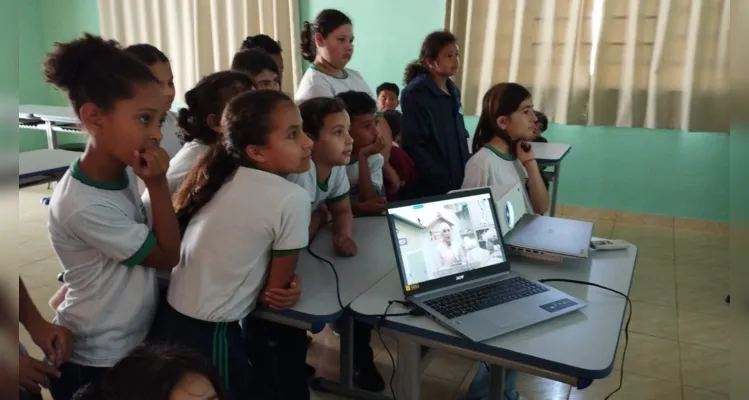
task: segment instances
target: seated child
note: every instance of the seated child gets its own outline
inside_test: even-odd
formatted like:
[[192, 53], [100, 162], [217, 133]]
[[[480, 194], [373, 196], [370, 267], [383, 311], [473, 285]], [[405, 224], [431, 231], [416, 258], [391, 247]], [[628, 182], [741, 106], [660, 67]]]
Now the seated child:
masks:
[[533, 142], [539, 142], [548, 143], [548, 140], [541, 135], [547, 130], [548, 126], [548, 119], [546, 115], [542, 112], [534, 109], [534, 111], [536, 118], [536, 122], [534, 128]]
[[382, 213], [385, 208], [385, 200], [382, 195], [384, 158], [380, 153], [385, 147], [385, 139], [378, 131], [376, 103], [366, 92], [347, 91], [336, 95], [345, 104], [351, 123], [350, 133], [354, 140], [351, 160], [347, 168], [347, 173], [350, 185], [351, 203], [355, 215], [369, 215]]
[[[395, 201], [400, 198], [408, 198], [408, 184], [415, 179], [415, 172], [414, 163], [408, 155], [398, 144], [401, 133], [401, 126], [402, 116], [400, 112], [396, 110], [386, 110], [381, 121], [381, 132], [385, 136], [386, 144], [390, 146], [387, 164], [390, 168], [383, 168], [386, 193], [386, 197], [388, 201]], [[382, 129], [385, 123], [390, 129]], [[389, 170], [393, 171], [395, 175], [388, 172]], [[387, 135], [389, 130], [390, 135]]]
[[400, 91], [397, 85], [389, 82], [385, 82], [378, 86], [376, 90], [377, 101], [378, 111], [383, 112], [390, 110], [395, 110], [399, 107], [399, 102], [398, 98], [400, 93]]
[[119, 361], [97, 381], [91, 382], [82, 388], [73, 396], [73, 400], [128, 400], [135, 399], [168, 400], [223, 400], [228, 398], [225, 392], [224, 386], [215, 368], [199, 353], [181, 346], [157, 345], [141, 345], [133, 350], [130, 354]]
[[240, 51], [254, 49], [260, 49], [265, 51], [274, 61], [276, 63], [281, 76], [283, 76], [284, 68], [284, 63], [282, 55], [282, 49], [279, 42], [267, 35], [262, 34], [251, 36], [247, 36], [242, 43], [240, 47]]
[[310, 194], [313, 213], [310, 224], [310, 237], [314, 236], [321, 225], [326, 222], [329, 210], [334, 227], [333, 245], [336, 251], [343, 256], [355, 256], [358, 247], [353, 239], [353, 217], [349, 195], [349, 184], [346, 168], [351, 159], [353, 140], [349, 134], [350, 120], [342, 100], [335, 98], [318, 97], [304, 101], [299, 106], [303, 122], [303, 129], [315, 142], [312, 155], [313, 162], [309, 171], [303, 174], [290, 174], [287, 179], [305, 188]]
[[234, 56], [231, 66], [231, 70], [242, 72], [248, 74], [252, 80], [255, 88], [259, 89], [280, 90], [280, 72], [277, 64], [269, 54], [260, 49], [251, 49], [237, 52]]

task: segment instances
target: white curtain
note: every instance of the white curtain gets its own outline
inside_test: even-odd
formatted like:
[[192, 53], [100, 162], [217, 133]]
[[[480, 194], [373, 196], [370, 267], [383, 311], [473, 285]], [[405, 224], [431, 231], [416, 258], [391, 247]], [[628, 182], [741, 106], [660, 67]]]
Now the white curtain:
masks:
[[458, 36], [463, 63], [456, 83], [461, 87], [465, 113], [479, 114], [482, 96], [492, 84], [507, 81], [523, 84], [533, 93], [535, 105], [556, 122], [570, 124], [658, 128], [674, 128], [691, 131], [709, 131], [728, 132], [728, 33], [730, 14], [730, 0], [447, 0], [445, 27]]
[[280, 42], [283, 52], [285, 68], [283, 80], [283, 91], [293, 93], [301, 76], [301, 59], [299, 39], [299, 29], [298, 0], [98, 0], [101, 33], [103, 37], [117, 40], [124, 46], [139, 43], [149, 43], [163, 51], [169, 57], [175, 77], [176, 101], [182, 102], [184, 93], [191, 88], [201, 77], [230, 67], [232, 58], [246, 36], [263, 33]]

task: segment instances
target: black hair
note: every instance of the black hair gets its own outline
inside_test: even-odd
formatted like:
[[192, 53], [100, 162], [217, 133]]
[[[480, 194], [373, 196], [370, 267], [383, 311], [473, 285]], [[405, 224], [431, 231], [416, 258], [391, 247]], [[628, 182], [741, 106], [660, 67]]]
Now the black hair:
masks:
[[399, 87], [394, 83], [388, 82], [387, 82], [380, 84], [376, 89], [376, 94], [379, 96], [380, 93], [385, 90], [395, 93], [396, 96], [399, 96], [400, 92]]
[[254, 49], [244, 50], [238, 52], [234, 55], [231, 66], [232, 70], [246, 73], [253, 77], [261, 73], [265, 70], [268, 70], [280, 75], [278, 67], [276, 63], [266, 51], [255, 47]]
[[402, 131], [402, 115], [399, 111], [395, 110], [387, 110], [383, 112], [383, 117], [387, 122], [390, 127], [392, 132], [392, 136], [394, 141], [401, 135]]
[[223, 113], [221, 125], [224, 131], [219, 140], [203, 155], [185, 178], [173, 198], [179, 224], [183, 234], [192, 217], [213, 198], [215, 194], [240, 166], [252, 167], [253, 163], [245, 151], [249, 145], [266, 145], [273, 126], [273, 110], [282, 103], [294, 103], [287, 95], [279, 91], [269, 90], [256, 90], [243, 93], [233, 98], [227, 105]]
[[351, 119], [357, 116], [365, 114], [376, 113], [377, 111], [377, 106], [375, 100], [368, 94], [364, 92], [352, 91], [346, 91], [338, 94], [336, 97], [342, 100]]
[[321, 97], [317, 97], [306, 100], [299, 105], [300, 112], [303, 120], [303, 131], [315, 140], [319, 139], [320, 131], [324, 126], [325, 118], [329, 115], [346, 111], [346, 107], [342, 100], [338, 98]]
[[418, 59], [407, 65], [404, 74], [404, 85], [406, 85], [418, 76], [422, 74], [429, 74], [430, 70], [426, 63], [430, 60], [436, 60], [441, 50], [445, 47], [456, 42], [456, 37], [450, 32], [446, 30], [442, 31], [436, 31], [429, 34], [424, 40], [421, 46]]
[[44, 63], [44, 71], [45, 81], [66, 92], [77, 116], [82, 104], [91, 103], [106, 111], [110, 110], [118, 100], [132, 98], [134, 94], [134, 87], [138, 84], [153, 83], [158, 85], [158, 81], [151, 72], [149, 67], [132, 55], [124, 51], [116, 41], [103, 39], [88, 32], [81, 37], [65, 43], [55, 43], [55, 49], [47, 54]]
[[543, 112], [536, 110], [534, 110], [537, 119], [537, 123], [541, 123], [541, 132], [543, 132], [547, 130], [548, 126], [548, 118]]
[[508, 132], [498, 126], [497, 119], [501, 116], [508, 116], [518, 110], [522, 102], [531, 97], [531, 93], [526, 88], [519, 84], [515, 83], [500, 83], [491, 87], [483, 97], [481, 114], [477, 125], [472, 144], [472, 152], [475, 153], [488, 143], [493, 137], [497, 136], [508, 144], [510, 149], [511, 154], [515, 154], [516, 149], [514, 143], [516, 142], [509, 136]]
[[301, 32], [301, 45], [302, 57], [310, 63], [314, 62], [316, 54], [316, 44], [314, 38], [314, 34], [319, 33], [325, 38], [336, 29], [343, 25], [352, 24], [351, 19], [341, 11], [333, 9], [325, 9], [318, 13], [313, 22], [305, 21]]
[[220, 71], [204, 77], [197, 83], [195, 87], [186, 92], [185, 97], [186, 108], [181, 108], [178, 113], [178, 124], [184, 133], [184, 141], [189, 142], [197, 140], [205, 144], [212, 144], [218, 142], [219, 134], [209, 125], [207, 120], [209, 115], [216, 115], [218, 123], [225, 105], [231, 98], [241, 93], [253, 89], [253, 82], [248, 75], [237, 71]]
[[127, 53], [131, 54], [144, 63], [149, 66], [159, 63], [169, 63], [168, 57], [160, 50], [154, 46], [146, 43], [141, 43], [128, 46], [124, 49]]
[[259, 34], [252, 36], [247, 36], [242, 43], [240, 47], [239, 51], [254, 49], [261, 49], [269, 54], [274, 55], [281, 55], [282, 49], [279, 42], [275, 40], [269, 36], [264, 34]]

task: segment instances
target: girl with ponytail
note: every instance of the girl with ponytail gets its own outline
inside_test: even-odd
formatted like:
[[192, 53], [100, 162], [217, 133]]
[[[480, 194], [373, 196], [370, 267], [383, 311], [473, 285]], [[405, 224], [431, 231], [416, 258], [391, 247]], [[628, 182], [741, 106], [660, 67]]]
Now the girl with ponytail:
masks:
[[489, 89], [483, 98], [481, 115], [473, 139], [473, 155], [465, 167], [465, 177], [462, 188], [473, 188], [522, 182], [527, 188], [525, 196], [528, 209], [542, 215], [547, 211], [549, 204], [548, 192], [530, 144], [533, 139], [537, 117], [534, 111], [530, 92], [521, 85], [514, 83], [500, 83]]
[[401, 146], [414, 162], [419, 178], [413, 189], [416, 197], [444, 194], [461, 186], [465, 164], [468, 159], [467, 134], [463, 117], [459, 90], [450, 78], [457, 72], [460, 65], [458, 49], [455, 36], [447, 31], [437, 31], [428, 35], [423, 42], [418, 59], [407, 66], [404, 75], [404, 88], [401, 95], [401, 105], [403, 116], [403, 127]]
[[342, 92], [353, 91], [365, 92], [375, 100], [375, 96], [359, 72], [345, 67], [353, 56], [354, 48], [353, 44], [354, 38], [352, 21], [349, 17], [340, 11], [333, 9], [325, 9], [320, 12], [312, 22], [305, 21], [301, 34], [301, 45], [302, 55], [310, 64], [303, 77], [295, 94], [295, 100], [298, 104], [306, 100], [317, 97], [333, 97]]
[[[306, 377], [303, 373], [294, 376], [293, 371], [303, 371], [306, 355], [306, 335], [303, 330], [249, 318], [243, 328], [254, 346], [262, 347], [263, 358], [251, 352], [250, 363], [240, 322], [253, 311], [259, 301], [273, 308], [282, 309], [293, 306], [301, 296], [301, 284], [295, 274], [298, 252], [307, 246], [310, 217], [310, 197], [304, 189], [284, 178], [288, 174], [306, 172], [310, 167], [312, 140], [303, 132], [300, 111], [289, 97], [278, 91], [261, 90], [242, 93], [231, 100], [224, 111], [216, 141], [191, 170], [173, 198], [183, 239], [181, 258], [171, 277], [166, 300], [160, 305], [151, 333], [151, 341], [171, 342], [194, 348], [214, 362], [233, 399], [253, 398], [261, 388], [247, 385], [249, 374], [280, 373], [273, 365], [282, 365], [288, 373], [285, 390], [307, 390]], [[298, 349], [290, 360], [275, 364], [275, 352]], [[262, 376], [257, 382], [268, 383], [277, 381]], [[258, 398], [304, 398], [291, 396], [265, 397], [257, 394]], [[272, 338], [278, 347], [269, 347]]]

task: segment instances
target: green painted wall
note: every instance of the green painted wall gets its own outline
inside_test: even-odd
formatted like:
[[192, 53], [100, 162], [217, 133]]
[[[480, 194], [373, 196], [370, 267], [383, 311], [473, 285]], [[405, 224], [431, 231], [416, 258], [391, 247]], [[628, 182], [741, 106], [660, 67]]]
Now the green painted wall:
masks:
[[[721, 221], [729, 221], [729, 138], [727, 134], [602, 127], [565, 126], [552, 124], [547, 135], [550, 140], [572, 144], [573, 148], [563, 165], [559, 202], [565, 204]], [[354, 1], [332, 0], [300, 0], [300, 22], [313, 19], [323, 8], [336, 8], [348, 14], [355, 24], [355, 53], [349, 67], [359, 71], [373, 89], [385, 80], [401, 84], [404, 66], [417, 56], [421, 42], [427, 33], [443, 27], [445, 0], [370, 0]], [[22, 42], [20, 77], [21, 101], [55, 104], [65, 104], [64, 98], [41, 82], [40, 65], [45, 51], [50, 49], [54, 41], [67, 40], [85, 31], [99, 32], [96, 0], [27, 0], [19, 3], [23, 17], [40, 19], [43, 24], [20, 24], [20, 34]], [[22, 130], [21, 150], [44, 147], [43, 133], [37, 138]], [[478, 117], [468, 116], [465, 120], [472, 134]]]

